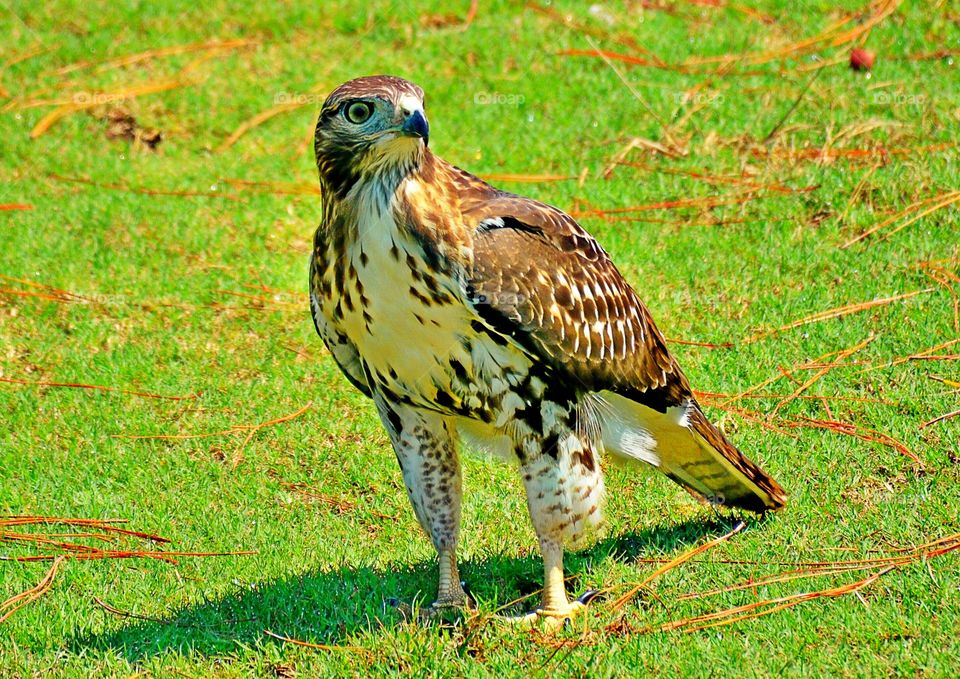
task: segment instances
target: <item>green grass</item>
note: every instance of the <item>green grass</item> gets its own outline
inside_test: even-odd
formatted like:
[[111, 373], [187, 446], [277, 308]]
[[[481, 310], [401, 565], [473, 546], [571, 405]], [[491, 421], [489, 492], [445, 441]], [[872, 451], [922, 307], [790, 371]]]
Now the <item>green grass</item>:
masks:
[[[599, 16], [576, 2], [551, 5], [569, 24], [516, 3], [483, 3], [468, 30], [440, 2], [416, 9], [400, 3], [214, 3], [143, 2], [135, 11], [106, 3], [14, 3], [0, 9], [5, 36], [0, 57], [0, 95], [10, 103], [0, 115], [0, 203], [28, 203], [33, 209], [0, 212], [0, 274], [67, 290], [88, 300], [66, 302], [0, 292], [0, 377], [37, 381], [87, 383], [196, 399], [160, 400], [121, 393], [0, 383], [0, 513], [128, 519], [131, 528], [168, 536], [181, 551], [257, 551], [255, 555], [181, 559], [177, 565], [146, 560], [65, 561], [50, 591], [0, 625], [0, 676], [148, 676], [503, 675], [951, 675], [960, 651], [960, 571], [955, 553], [896, 569], [856, 594], [815, 601], [736, 625], [690, 633], [641, 633], [644, 627], [764, 599], [855, 582], [871, 571], [800, 580], [691, 600], [678, 597], [786, 570], [779, 562], [857, 559], [960, 532], [960, 417], [920, 429], [920, 423], [957, 409], [958, 361], [915, 361], [861, 373], [957, 337], [952, 292], [923, 273], [926, 260], [957, 276], [960, 221], [956, 205], [935, 211], [886, 240], [837, 246], [913, 203], [960, 186], [957, 151], [943, 146], [960, 137], [960, 66], [948, 58], [909, 60], [907, 56], [960, 47], [958, 16], [950, 2], [905, 4], [871, 31], [866, 44], [879, 55], [871, 78], [839, 64], [825, 67], [792, 113], [813, 73], [809, 56], [735, 68], [725, 75], [617, 65], [655, 118], [601, 59], [557, 55], [591, 46], [642, 56], [624, 37], [674, 65], [692, 57], [764, 51], [813, 35], [860, 4], [817, 2], [757, 4], [768, 23], [739, 10], [668, 1], [662, 11], [610, 3]], [[922, 467], [890, 447], [815, 428], [765, 429], [754, 420], [711, 407], [741, 448], [783, 482], [790, 495], [788, 508], [658, 579], [625, 610], [630, 630], [608, 631], [616, 616], [601, 602], [559, 652], [550, 640], [485, 622], [446, 630], [404, 622], [388, 600], [431, 601], [436, 561], [407, 504], [393, 454], [371, 406], [341, 376], [311, 327], [305, 291], [309, 242], [321, 212], [317, 195], [256, 192], [226, 179], [315, 185], [308, 137], [324, 93], [348, 78], [376, 71], [410, 77], [426, 89], [434, 151], [475, 173], [584, 174], [585, 180], [502, 185], [567, 209], [609, 209], [678, 199], [735, 196], [742, 186], [706, 182], [674, 170], [815, 188], [806, 192], [758, 191], [746, 203], [637, 212], [638, 221], [581, 218], [615, 258], [668, 337], [736, 345], [729, 350], [673, 345], [695, 389], [733, 394], [781, 374], [762, 392], [788, 394], [814, 373], [780, 371], [876, 338], [809, 388], [808, 394], [872, 399], [789, 402], [776, 417], [844, 420], [897, 438], [922, 459]], [[574, 590], [601, 584], [621, 593], [657, 568], [643, 559], [670, 559], [732, 526], [655, 474], [610, 469], [607, 538], [567, 560]], [[485, 612], [538, 588], [542, 568], [515, 469], [480, 458], [466, 459], [462, 570]], [[59, 100], [179, 78], [183, 86], [68, 114], [35, 140], [29, 134], [54, 105], [29, 106], [31, 99]], [[253, 40], [234, 50], [175, 54], [115, 67], [94, 66], [59, 74], [63, 66], [216, 39]], [[743, 343], [750, 334], [832, 308], [929, 288], [923, 295]], [[164, 133], [157, 151], [107, 135], [106, 114], [122, 105], [142, 127]], [[672, 158], [637, 148], [606, 180], [602, 172], [632, 136], [664, 142], [661, 118], [687, 154]], [[36, 585], [50, 564], [2, 561], [0, 600]], [[822, 148], [914, 148], [915, 152], [826, 161], [783, 156], [786, 152]], [[135, 440], [119, 435], [206, 434], [286, 416], [311, 403], [308, 412], [263, 430], [199, 438]], [[306, 104], [255, 126], [223, 152], [220, 144], [246, 120], [296, 95]], [[285, 644], [263, 632], [364, 650], [325, 651]], [[778, 403], [768, 399], [739, 402], [763, 419]], [[112, 615], [93, 598], [145, 619]], [[3, 554], [31, 553], [25, 546], [4, 541]], [[848, 54], [846, 45], [818, 52], [825, 59]], [[3, 290], [41, 290], [3, 278]], [[156, 195], [122, 188], [205, 194]]]

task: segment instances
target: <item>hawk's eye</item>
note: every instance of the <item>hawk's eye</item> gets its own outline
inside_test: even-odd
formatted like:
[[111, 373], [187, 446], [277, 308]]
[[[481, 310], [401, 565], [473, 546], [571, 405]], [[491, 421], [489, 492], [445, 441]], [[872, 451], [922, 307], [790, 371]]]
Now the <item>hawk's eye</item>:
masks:
[[354, 124], [361, 124], [367, 121], [371, 116], [374, 110], [373, 105], [368, 102], [360, 101], [356, 101], [348, 104], [344, 110], [344, 115], [347, 120]]

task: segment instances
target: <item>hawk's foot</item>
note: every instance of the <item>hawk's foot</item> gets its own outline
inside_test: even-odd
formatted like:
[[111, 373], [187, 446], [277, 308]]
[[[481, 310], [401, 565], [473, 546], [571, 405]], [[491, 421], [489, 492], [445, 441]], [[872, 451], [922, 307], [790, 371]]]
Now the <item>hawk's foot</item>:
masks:
[[536, 609], [526, 614], [517, 616], [498, 616], [497, 620], [523, 628], [530, 628], [542, 625], [548, 631], [556, 631], [569, 624], [573, 619], [584, 611], [589, 604], [599, 596], [599, 590], [589, 590], [572, 602], [563, 601], [544, 607]]
[[440, 592], [437, 600], [429, 607], [435, 611], [440, 611], [452, 609], [463, 610], [474, 610], [477, 606], [467, 587], [467, 583], [461, 582], [459, 587], [450, 587], [445, 591]]
[[437, 599], [430, 607], [421, 609], [419, 613], [420, 622], [438, 621], [442, 623], [455, 622], [462, 618], [462, 614], [476, 609], [476, 605], [465, 584], [460, 582], [458, 587], [450, 587], [445, 591], [441, 592]]

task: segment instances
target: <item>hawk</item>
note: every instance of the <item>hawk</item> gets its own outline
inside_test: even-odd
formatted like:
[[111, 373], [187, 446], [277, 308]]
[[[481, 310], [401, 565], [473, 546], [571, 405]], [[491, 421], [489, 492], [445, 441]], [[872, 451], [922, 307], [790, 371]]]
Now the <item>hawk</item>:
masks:
[[554, 207], [498, 189], [437, 157], [428, 149], [429, 131], [422, 88], [398, 77], [377, 74], [340, 84], [324, 102], [316, 128], [315, 150], [322, 196], [322, 219], [315, 236], [310, 267], [310, 305], [316, 329], [351, 385], [372, 399], [392, 443], [415, 515], [439, 554], [439, 585], [435, 608], [467, 605], [456, 559], [461, 509], [461, 475], [457, 441], [462, 438], [518, 463], [544, 564], [543, 606], [517, 620], [565, 619], [584, 606], [583, 598], [570, 602], [563, 581], [564, 546], [579, 545], [601, 525], [603, 493], [602, 454], [650, 464], [689, 490], [714, 502], [760, 513], [782, 507], [786, 498], [780, 485], [737, 450], [705, 416], [647, 309], [596, 240], [568, 215]]

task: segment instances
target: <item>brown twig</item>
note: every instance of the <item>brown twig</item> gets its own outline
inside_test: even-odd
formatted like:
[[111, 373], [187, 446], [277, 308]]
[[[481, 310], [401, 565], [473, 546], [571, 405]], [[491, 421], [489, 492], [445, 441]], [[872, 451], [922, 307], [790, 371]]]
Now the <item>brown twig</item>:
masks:
[[652, 167], [643, 163], [631, 161], [620, 161], [621, 165], [668, 174], [684, 176], [703, 181], [710, 184], [737, 185], [753, 190], [766, 190], [778, 193], [787, 194], [807, 193], [815, 191], [821, 187], [817, 184], [794, 188], [778, 182], [767, 184], [758, 182], [751, 178], [743, 176], [737, 176], [711, 175], [698, 172], [667, 167]]
[[585, 39], [601, 57], [607, 65], [614, 73], [628, 91], [641, 105], [644, 109], [660, 126], [663, 137], [666, 144], [673, 152], [684, 156], [686, 152], [677, 142], [672, 136], [670, 132], [670, 128], [666, 123], [647, 103], [640, 94], [618, 69], [612, 60], [599, 50], [593, 39], [588, 35], [584, 35]]
[[[739, 61], [748, 65], [758, 65], [793, 57], [800, 57], [813, 51], [821, 50], [823, 46], [838, 47], [857, 41], [894, 12], [900, 4], [900, 0], [882, 0], [871, 2], [866, 9], [853, 13], [814, 36], [792, 43], [781, 48], [753, 54], [730, 54], [712, 57], [689, 58], [683, 65], [690, 67], [711, 64], [723, 64], [732, 60]], [[871, 16], [844, 32], [838, 32], [842, 26], [853, 21], [867, 10], [874, 10]]]
[[182, 190], [154, 189], [143, 187], [136, 187], [118, 183], [98, 182], [80, 177], [72, 177], [49, 173], [50, 177], [59, 181], [89, 185], [97, 188], [124, 191], [145, 195], [157, 196], [225, 198], [231, 200], [238, 200], [239, 196], [213, 190], [200, 191], [194, 190]]
[[851, 304], [822, 311], [773, 329], [763, 330], [742, 340], [743, 344], [749, 344], [778, 333], [812, 323], [841, 317], [910, 298], [933, 291], [936, 288], [926, 288], [911, 292], [884, 298]]
[[73, 550], [68, 557], [64, 555], [55, 555], [0, 556], [0, 561], [34, 562], [47, 561], [57, 558], [68, 558], [81, 561], [90, 560], [125, 559], [144, 558], [160, 560], [173, 564], [177, 564], [175, 557], [210, 557], [254, 555], [259, 553], [255, 550], [247, 550], [223, 552], [162, 551], [158, 550], [100, 550], [93, 547], [86, 550]]
[[726, 405], [748, 397], [752, 397], [753, 394], [788, 375], [801, 370], [818, 369], [825, 367], [822, 363], [823, 360], [835, 356], [838, 352], [834, 352], [825, 353], [810, 361], [795, 366], [785, 371], [782, 367], [778, 366], [780, 370], [779, 374], [773, 376], [759, 383], [753, 385], [735, 395], [731, 395], [724, 401], [722, 405]]
[[67, 302], [80, 301], [90, 303], [92, 300], [81, 295], [64, 290], [50, 285], [16, 277], [0, 274], [0, 279], [16, 283], [44, 291], [43, 293], [31, 293], [27, 291], [5, 289], [2, 291], [11, 294], [17, 294], [21, 296], [34, 296], [51, 299], [57, 301], [63, 301]]
[[293, 413], [264, 422], [249, 428], [249, 432], [234, 454], [232, 460], [232, 465], [234, 469], [242, 462], [243, 456], [243, 452], [246, 446], [256, 433], [265, 428], [289, 421], [298, 417], [307, 411], [312, 407], [312, 402], [310, 402]]
[[284, 636], [265, 629], [263, 632], [266, 635], [284, 642], [300, 646], [327, 651], [341, 651], [362, 653], [368, 655], [374, 655], [371, 651], [362, 647], [352, 646], [345, 646], [318, 644], [300, 640]]
[[[710, 392], [694, 390], [694, 394], [697, 398], [710, 402], [721, 399], [727, 402], [743, 399], [775, 399], [779, 400], [791, 398], [791, 394], [775, 393], [759, 393], [753, 392], [749, 393], [733, 394], [718, 392]], [[801, 400], [832, 401], [872, 403], [890, 406], [898, 406], [899, 404], [895, 402], [872, 397], [855, 396], [834, 394], [828, 395], [808, 395], [802, 394], [794, 397]]]
[[867, 238], [888, 226], [910, 215], [918, 210], [921, 210], [893, 229], [884, 234], [878, 241], [885, 240], [924, 217], [938, 210], [960, 201], [960, 191], [951, 191], [943, 194], [925, 199], [912, 204], [902, 211], [880, 222], [864, 232], [842, 244], [839, 248], [844, 249]]
[[625, 164], [625, 159], [634, 149], [643, 148], [671, 157], [676, 158], [682, 157], [676, 151], [663, 145], [648, 139], [640, 137], [633, 137], [614, 155], [602, 172], [602, 177], [609, 180], [617, 166]]
[[89, 519], [66, 517], [40, 516], [29, 515], [0, 517], [0, 528], [15, 526], [44, 524], [73, 526], [91, 528], [121, 535], [143, 539], [159, 543], [170, 543], [169, 539], [153, 534], [121, 528], [114, 524], [119, 523], [126, 523], [126, 520], [118, 519]]
[[807, 569], [797, 569], [756, 578], [752, 577], [742, 582], [727, 586], [699, 592], [690, 592], [676, 597], [679, 601], [699, 599], [732, 592], [747, 590], [754, 590], [759, 587], [763, 587], [790, 582], [801, 579], [825, 577], [863, 570], [873, 569], [877, 567], [877, 563], [869, 563], [845, 565], [841, 563], [835, 566], [820, 566]]
[[[821, 369], [803, 383], [789, 396], [777, 403], [769, 415], [768, 419], [774, 418], [781, 408], [797, 398], [811, 386], [833, 369], [839, 363], [832, 363]], [[873, 341], [877, 336], [871, 336], [854, 346], [844, 350], [837, 354], [838, 361], [841, 361], [856, 353]]]
[[471, 0], [468, 11], [460, 30], [462, 32], [467, 31], [477, 15], [479, 0]]
[[258, 303], [260, 307], [268, 307], [272, 306], [276, 307], [297, 308], [301, 308], [303, 304], [291, 302], [284, 302], [259, 295], [255, 295], [222, 289], [217, 289], [217, 293], [250, 300]]
[[266, 110], [261, 112], [245, 121], [239, 126], [224, 140], [216, 150], [218, 153], [222, 153], [233, 145], [244, 135], [252, 129], [272, 118], [283, 113], [295, 110], [312, 102], [309, 97], [303, 97], [295, 101], [278, 104]]
[[811, 592], [790, 595], [735, 607], [716, 612], [667, 623], [659, 627], [656, 631], [669, 631], [683, 628], [688, 633], [716, 627], [724, 626], [767, 615], [792, 607], [804, 602], [822, 598], [832, 598], [856, 592], [868, 586], [887, 573], [894, 570], [897, 566], [889, 566], [859, 581], [842, 586]]
[[[0, 555], [0, 561], [15, 561], [26, 562], [54, 560], [59, 556], [67, 556], [76, 560], [120, 559], [129, 558], [151, 558], [176, 563], [174, 557], [192, 556], [197, 557], [249, 554], [254, 552], [215, 553], [211, 552], [181, 552], [150, 550], [105, 549], [87, 544], [65, 541], [69, 539], [97, 539], [114, 544], [118, 538], [135, 538], [163, 544], [170, 543], [169, 539], [153, 534], [122, 528], [116, 525], [120, 520], [87, 519], [67, 517], [21, 515], [17, 516], [0, 517], [0, 541], [35, 544], [67, 553], [58, 555], [38, 554], [21, 556]], [[41, 524], [73, 526], [102, 531], [108, 535], [99, 535], [89, 532], [74, 534], [26, 533], [3, 530], [10, 527]]]
[[960, 381], [956, 381], [937, 376], [928, 373], [927, 377], [932, 380], [936, 381], [954, 389], [960, 388]]
[[162, 619], [157, 617], [143, 615], [121, 610], [107, 603], [97, 596], [93, 596], [92, 599], [96, 604], [111, 614], [121, 617], [154, 622], [166, 622]]
[[614, 611], [619, 610], [655, 579], [696, 556], [720, 544], [744, 529], [746, 525], [743, 521], [739, 521], [732, 530], [722, 536], [694, 548], [663, 565], [642, 581], [612, 603], [609, 608]]
[[799, 106], [803, 99], [824, 70], [817, 70], [794, 101], [790, 107], [772, 128], [766, 136], [762, 139], [761, 143], [765, 144], [770, 141]]
[[[93, 539], [115, 545], [124, 539], [134, 538], [159, 543], [170, 543], [169, 539], [160, 536], [119, 527], [115, 524], [124, 522], [116, 519], [88, 519], [68, 517], [20, 515], [0, 517], [0, 543], [31, 544], [38, 550], [60, 552], [56, 553], [38, 553], [22, 555], [0, 555], [0, 561], [29, 562], [53, 561], [53, 565], [38, 585], [12, 597], [0, 604], [0, 624], [25, 605], [37, 599], [49, 589], [60, 566], [65, 559], [80, 561], [116, 559], [148, 558], [178, 564], [176, 557], [206, 557], [248, 555], [257, 553], [253, 551], [213, 552], [107, 549], [69, 540]], [[35, 533], [13, 532], [3, 529], [15, 526], [34, 525], [53, 524], [83, 527], [88, 531], [69, 533]], [[105, 534], [92, 532], [98, 530]]]
[[678, 344], [688, 346], [694, 346], [712, 349], [727, 349], [735, 346], [734, 342], [729, 342], [713, 343], [700, 341], [686, 340], [675, 338], [667, 338], [668, 343]]
[[577, 210], [571, 210], [571, 216], [578, 217], [586, 216], [590, 217], [607, 218], [612, 215], [656, 210], [686, 208], [710, 208], [725, 205], [745, 203], [753, 199], [756, 192], [753, 188], [743, 192], [738, 192], [731, 196], [709, 196], [697, 198], [677, 199], [619, 208]]
[[111, 101], [119, 101], [178, 88], [191, 84], [185, 81], [176, 79], [122, 88], [111, 92], [76, 95], [71, 103], [60, 105], [41, 119], [30, 132], [30, 138], [35, 139], [41, 136], [53, 126], [56, 122], [72, 113], [96, 107]]
[[860, 374], [899, 365], [913, 360], [917, 360], [932, 354], [937, 351], [947, 348], [959, 342], [960, 338], [956, 338], [914, 354], [899, 358], [887, 363], [878, 366], [874, 366], [861, 370], [856, 374]]
[[32, 58], [55, 50], [58, 47], [48, 46], [36, 46], [16, 55], [10, 57], [4, 62], [3, 67], [6, 68], [23, 62]]
[[778, 424], [785, 427], [803, 427], [827, 430], [857, 438], [864, 441], [877, 443], [894, 449], [918, 463], [922, 464], [920, 458], [903, 443], [884, 433], [868, 428], [861, 428], [852, 423], [832, 420], [821, 420], [812, 418], [802, 417], [797, 420], [777, 420]]
[[296, 182], [262, 181], [225, 178], [223, 182], [243, 191], [281, 195], [320, 195], [320, 188], [316, 183]]
[[486, 181], [495, 182], [534, 183], [556, 182], [563, 181], [578, 180], [578, 175], [534, 174], [524, 174], [495, 173], [478, 175]]
[[100, 62], [78, 62], [62, 67], [56, 71], [55, 75], [59, 76], [93, 67], [103, 70], [131, 65], [158, 58], [200, 51], [212, 51], [231, 50], [256, 44], [256, 40], [244, 39], [221, 41], [215, 40], [160, 48], [114, 58]]
[[[635, 65], [661, 68], [688, 73], [703, 72], [715, 67], [714, 74], [746, 75], [756, 73], [752, 71], [733, 73], [729, 66], [737, 63], [749, 66], [757, 66], [790, 58], [799, 58], [827, 47], [837, 48], [861, 41], [871, 30], [894, 12], [900, 4], [900, 0], [880, 0], [870, 3], [867, 8], [848, 15], [815, 35], [779, 48], [760, 52], [689, 58], [678, 64], [669, 64], [651, 57], [641, 57], [601, 50], [591, 43], [592, 50], [565, 50], [559, 53], [566, 56], [581, 56], [602, 58], [607, 61], [615, 60]], [[845, 25], [852, 23], [869, 10], [870, 15], [845, 31], [841, 30]], [[836, 60], [827, 60], [822, 64], [814, 65], [820, 68]], [[805, 67], [797, 70], [809, 71], [814, 69]]]
[[19, 609], [37, 599], [47, 592], [51, 588], [52, 584], [62, 562], [66, 557], [62, 555], [57, 557], [49, 570], [37, 585], [6, 600], [0, 606], [0, 625], [8, 619]]
[[[280, 484], [285, 488], [290, 491], [308, 499], [320, 501], [335, 509], [339, 515], [349, 511], [356, 510], [357, 506], [355, 502], [342, 498], [338, 498], [314, 492], [308, 489], [305, 483], [285, 483]], [[398, 517], [394, 515], [389, 515], [373, 509], [366, 510], [373, 516], [386, 520], [393, 521], [397, 521]]]
[[944, 287], [953, 299], [953, 320], [954, 330], [957, 335], [960, 335], [960, 296], [954, 288], [954, 283], [960, 284], [960, 277], [952, 272], [928, 262], [920, 262], [920, 268], [924, 274], [931, 278]]
[[933, 559], [960, 549], [960, 534], [954, 534], [931, 541], [919, 546], [894, 549], [899, 555], [857, 560], [825, 562], [806, 562], [791, 564], [796, 569], [747, 581], [726, 587], [682, 595], [679, 599], [692, 599], [789, 581], [806, 577], [821, 577], [868, 569], [880, 569], [862, 580], [835, 587], [759, 601], [710, 613], [693, 616], [655, 626], [644, 628], [643, 633], [677, 630], [690, 632], [737, 623], [774, 613], [810, 600], [835, 597], [857, 592], [893, 570], [910, 564]]
[[919, 429], [923, 429], [937, 423], [960, 415], [960, 409], [955, 411], [951, 412], [932, 419], [920, 425]]
[[45, 381], [31, 381], [13, 378], [4, 377], [0, 377], [0, 382], [16, 384], [52, 388], [72, 388], [120, 393], [147, 398], [170, 400], [183, 400], [196, 399], [199, 394], [192, 394], [184, 396], [170, 396], [106, 386], [101, 385], [78, 383], [49, 382]]
[[46, 293], [28, 291], [5, 288], [0, 288], [0, 294], [4, 295], [22, 297], [32, 297], [54, 301], [65, 302], [70, 302], [74, 300], [58, 295], [54, 295]]
[[249, 432], [237, 454], [243, 451], [241, 450], [257, 431], [269, 426], [294, 419], [312, 407], [312, 401], [293, 413], [276, 419], [254, 425], [238, 424], [224, 430], [195, 434], [145, 434], [141, 435], [121, 434], [114, 434], [111, 438], [118, 438], [138, 440], [154, 439], [161, 440], [181, 440], [205, 438], [230, 435], [236, 433]]
[[625, 54], [612, 51], [594, 48], [592, 49], [564, 49], [557, 52], [557, 56], [580, 57], [593, 57], [611, 61], [618, 61], [632, 65], [643, 66], [648, 66], [660, 69], [684, 72], [690, 72], [690, 69], [680, 65], [666, 63], [656, 58], [650, 57], [640, 57], [633, 55]]
[[775, 158], [791, 160], [810, 160], [818, 162], [837, 159], [858, 160], [874, 160], [878, 158], [888, 160], [893, 157], [922, 154], [956, 148], [951, 144], [938, 144], [929, 146], [894, 148], [882, 147], [863, 149], [843, 148], [783, 149], [770, 149], [758, 146], [751, 149], [751, 154], [758, 158]]

